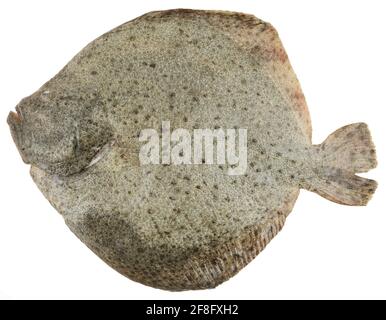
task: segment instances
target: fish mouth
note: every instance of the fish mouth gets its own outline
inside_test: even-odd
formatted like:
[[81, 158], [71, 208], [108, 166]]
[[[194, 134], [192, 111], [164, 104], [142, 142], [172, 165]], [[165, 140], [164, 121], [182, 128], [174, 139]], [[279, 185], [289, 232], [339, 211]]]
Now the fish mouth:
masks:
[[25, 152], [25, 147], [23, 146], [22, 139], [22, 128], [23, 116], [21, 110], [19, 106], [16, 106], [15, 111], [17, 112], [11, 111], [10, 111], [8, 116], [7, 118], [7, 122], [10, 127], [11, 134], [14, 141], [16, 145], [22, 159], [26, 164], [30, 164], [30, 162], [27, 158]]
[[16, 112], [12, 111], [10, 111], [8, 116], [7, 118], [7, 122], [10, 126], [19, 124], [21, 123], [23, 118], [20, 107], [18, 106], [16, 106], [15, 109]]

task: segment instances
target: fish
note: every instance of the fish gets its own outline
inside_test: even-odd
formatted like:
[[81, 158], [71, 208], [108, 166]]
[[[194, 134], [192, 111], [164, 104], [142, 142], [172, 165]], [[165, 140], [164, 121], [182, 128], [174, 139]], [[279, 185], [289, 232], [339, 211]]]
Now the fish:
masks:
[[[35, 183], [54, 208], [60, 213], [69, 229], [90, 249], [112, 268], [132, 280], [151, 287], [174, 291], [214, 288], [235, 275], [260, 253], [282, 228], [297, 199], [300, 189], [308, 190], [336, 203], [354, 206], [365, 206], [377, 188], [376, 181], [356, 175], [377, 167], [376, 150], [366, 123], [353, 123], [336, 130], [322, 144], [313, 144], [310, 116], [304, 95], [275, 27], [251, 15], [237, 12], [175, 9], [147, 13], [104, 34], [86, 46], [50, 80], [33, 94], [21, 100], [7, 118], [12, 136], [23, 161], [30, 165], [30, 173]], [[212, 145], [201, 142], [208, 138]]]

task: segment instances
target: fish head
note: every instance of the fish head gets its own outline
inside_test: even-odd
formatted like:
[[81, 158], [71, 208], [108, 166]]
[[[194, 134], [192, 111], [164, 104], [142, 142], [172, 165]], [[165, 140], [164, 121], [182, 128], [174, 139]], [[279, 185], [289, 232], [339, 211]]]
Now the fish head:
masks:
[[108, 128], [99, 126], [85, 115], [84, 109], [78, 106], [72, 101], [62, 101], [61, 99], [49, 98], [45, 96], [45, 94], [38, 91], [34, 94], [21, 100], [16, 107], [16, 112], [11, 111], [8, 116], [7, 121], [10, 127], [11, 133], [14, 141], [24, 162], [35, 166], [51, 174], [62, 175], [67, 176], [78, 172], [85, 168], [111, 136], [111, 132]]

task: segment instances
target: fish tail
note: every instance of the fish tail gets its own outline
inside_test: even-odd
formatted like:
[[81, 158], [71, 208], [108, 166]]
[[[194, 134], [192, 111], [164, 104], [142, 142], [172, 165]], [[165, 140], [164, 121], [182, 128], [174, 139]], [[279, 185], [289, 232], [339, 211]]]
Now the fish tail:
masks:
[[355, 174], [366, 172], [377, 166], [375, 147], [372, 141], [368, 126], [364, 123], [355, 123], [343, 127], [330, 134], [322, 144], [313, 146], [317, 156], [318, 164], [313, 171], [317, 177], [316, 182], [309, 189], [330, 200], [342, 204], [360, 206], [366, 205], [377, 188], [377, 182], [373, 180], [364, 178]]

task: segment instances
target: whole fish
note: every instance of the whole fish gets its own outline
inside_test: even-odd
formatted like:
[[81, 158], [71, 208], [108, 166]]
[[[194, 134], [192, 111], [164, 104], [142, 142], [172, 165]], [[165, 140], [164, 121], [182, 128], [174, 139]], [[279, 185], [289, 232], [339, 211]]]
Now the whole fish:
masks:
[[350, 124], [332, 133], [322, 144], [313, 145], [311, 138], [311, 121], [304, 96], [276, 31], [271, 25], [251, 15], [231, 12], [177, 9], [149, 13], [126, 23], [99, 37], [84, 48], [55, 76], [29, 97], [22, 99], [8, 119], [13, 138], [24, 162], [31, 165], [31, 174], [37, 185], [77, 237], [110, 266], [131, 279], [150, 286], [170, 290], [204, 289], [214, 287], [233, 276], [254, 258], [281, 229], [297, 198], [300, 188], [312, 191], [334, 202], [349, 205], [366, 205], [377, 186], [376, 182], [356, 175], [376, 167], [375, 149], [365, 123]]

